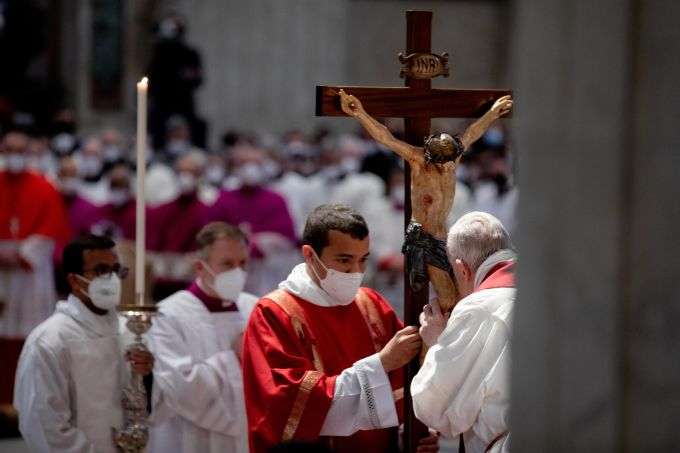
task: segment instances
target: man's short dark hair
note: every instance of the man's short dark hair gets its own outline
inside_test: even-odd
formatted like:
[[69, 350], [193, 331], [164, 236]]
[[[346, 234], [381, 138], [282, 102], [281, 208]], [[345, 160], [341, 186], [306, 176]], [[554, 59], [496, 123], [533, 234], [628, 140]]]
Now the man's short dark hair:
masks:
[[368, 236], [369, 232], [368, 227], [363, 217], [356, 211], [350, 207], [342, 204], [324, 204], [314, 209], [308, 217], [305, 226], [302, 239], [302, 243], [306, 245], [310, 245], [320, 257], [322, 251], [329, 243], [328, 232], [333, 230], [348, 234], [355, 239], [362, 240]]
[[62, 265], [64, 274], [66, 276], [71, 273], [78, 274], [82, 274], [84, 262], [84, 252], [88, 250], [109, 250], [115, 248], [115, 242], [107, 236], [101, 236], [90, 234], [75, 239], [66, 246], [63, 251], [63, 261]]

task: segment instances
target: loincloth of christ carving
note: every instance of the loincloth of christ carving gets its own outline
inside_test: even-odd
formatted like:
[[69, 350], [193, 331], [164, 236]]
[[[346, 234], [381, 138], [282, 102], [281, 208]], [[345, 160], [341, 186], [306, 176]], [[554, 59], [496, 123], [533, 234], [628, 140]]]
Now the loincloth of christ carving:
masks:
[[485, 114], [468, 127], [462, 135], [437, 134], [426, 137], [422, 147], [414, 146], [395, 138], [387, 128], [368, 114], [357, 97], [340, 90], [339, 93], [342, 109], [348, 115], [355, 118], [374, 139], [407, 161], [411, 169], [411, 195], [412, 217], [407, 232], [403, 250], [410, 267], [409, 283], [416, 292], [430, 280], [435, 291], [437, 301], [443, 311], [451, 310], [459, 298], [454, 276], [446, 255], [446, 220], [452, 207], [456, 185], [456, 169], [462, 157], [496, 120], [511, 111], [513, 101], [510, 96], [500, 97]]

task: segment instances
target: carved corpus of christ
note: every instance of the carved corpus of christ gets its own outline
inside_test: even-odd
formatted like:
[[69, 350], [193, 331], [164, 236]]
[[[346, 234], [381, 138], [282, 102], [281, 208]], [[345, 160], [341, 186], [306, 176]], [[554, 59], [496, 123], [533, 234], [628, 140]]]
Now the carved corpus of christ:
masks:
[[465, 130], [462, 135], [437, 134], [426, 137], [423, 147], [417, 147], [396, 139], [386, 127], [367, 114], [358, 98], [341, 90], [339, 92], [342, 110], [348, 115], [357, 119], [370, 135], [378, 142], [390, 149], [408, 162], [411, 168], [411, 194], [412, 218], [407, 230], [403, 250], [411, 267], [409, 282], [414, 291], [420, 290], [428, 281], [432, 282], [442, 312], [451, 310], [459, 298], [452, 269], [447, 257], [445, 243], [447, 231], [445, 223], [452, 206], [456, 184], [456, 169], [461, 158], [475, 141], [479, 139], [496, 120], [510, 111], [513, 101], [510, 96], [504, 96], [498, 99], [488, 111]]

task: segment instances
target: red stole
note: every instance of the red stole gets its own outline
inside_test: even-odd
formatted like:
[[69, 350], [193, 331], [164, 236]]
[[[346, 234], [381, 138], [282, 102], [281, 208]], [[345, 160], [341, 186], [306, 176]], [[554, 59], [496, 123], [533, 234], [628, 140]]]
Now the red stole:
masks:
[[[403, 325], [389, 305], [376, 291], [361, 288], [372, 307], [372, 315], [364, 316], [356, 301], [346, 306], [321, 307], [294, 296], [289, 295], [299, 309], [299, 313], [292, 313], [270, 298], [265, 297], [258, 302], [251, 315], [244, 339], [243, 356], [243, 373], [251, 452], [265, 452], [269, 448], [284, 441], [305, 442], [324, 442], [338, 452], [388, 452], [396, 440], [396, 429], [361, 431], [349, 437], [320, 438], [319, 434], [333, 398], [336, 376], [355, 362], [376, 352], [376, 346], [381, 349]], [[400, 370], [389, 374], [393, 389], [403, 388], [403, 374]], [[293, 318], [304, 317], [301, 323]]]
[[483, 279], [481, 284], [476, 288], [475, 292], [486, 289], [499, 288], [515, 288], [514, 272], [515, 262], [513, 261], [501, 261], [488, 272], [487, 276]]

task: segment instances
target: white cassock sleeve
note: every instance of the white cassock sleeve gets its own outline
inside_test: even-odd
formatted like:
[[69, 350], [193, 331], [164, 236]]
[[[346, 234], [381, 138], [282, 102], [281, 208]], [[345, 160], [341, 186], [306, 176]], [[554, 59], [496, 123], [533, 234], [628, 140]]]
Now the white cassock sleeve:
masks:
[[84, 453], [95, 453], [95, 447], [87, 438], [72, 422], [75, 416], [70, 409], [68, 392], [69, 382], [60, 362], [50, 350], [37, 342], [27, 347], [22, 354], [16, 374], [14, 397], [14, 404], [19, 414], [19, 429], [31, 452]]
[[351, 367], [344, 370], [336, 379], [333, 401], [320, 431], [320, 435], [327, 436], [348, 436], [360, 430], [366, 430], [386, 428], [398, 425], [398, 418], [390, 382], [378, 355], [374, 354], [357, 362]]
[[506, 325], [487, 312], [480, 310], [467, 310], [451, 319], [435, 345], [428, 350], [423, 364], [411, 384], [411, 392], [415, 416], [428, 426], [451, 438], [468, 431], [478, 417], [484, 398], [489, 377], [502, 358], [509, 350], [509, 337]]
[[168, 409], [204, 429], [234, 436], [242, 435], [243, 397], [242, 375], [238, 358], [232, 350], [221, 351], [203, 360], [195, 360], [183, 338], [179, 329], [173, 326], [172, 318], [159, 316], [154, 322], [149, 339], [150, 348], [155, 357], [153, 393], [154, 412], [158, 412], [154, 417], [154, 421], [158, 423], [163, 422], [163, 413], [168, 413]]

